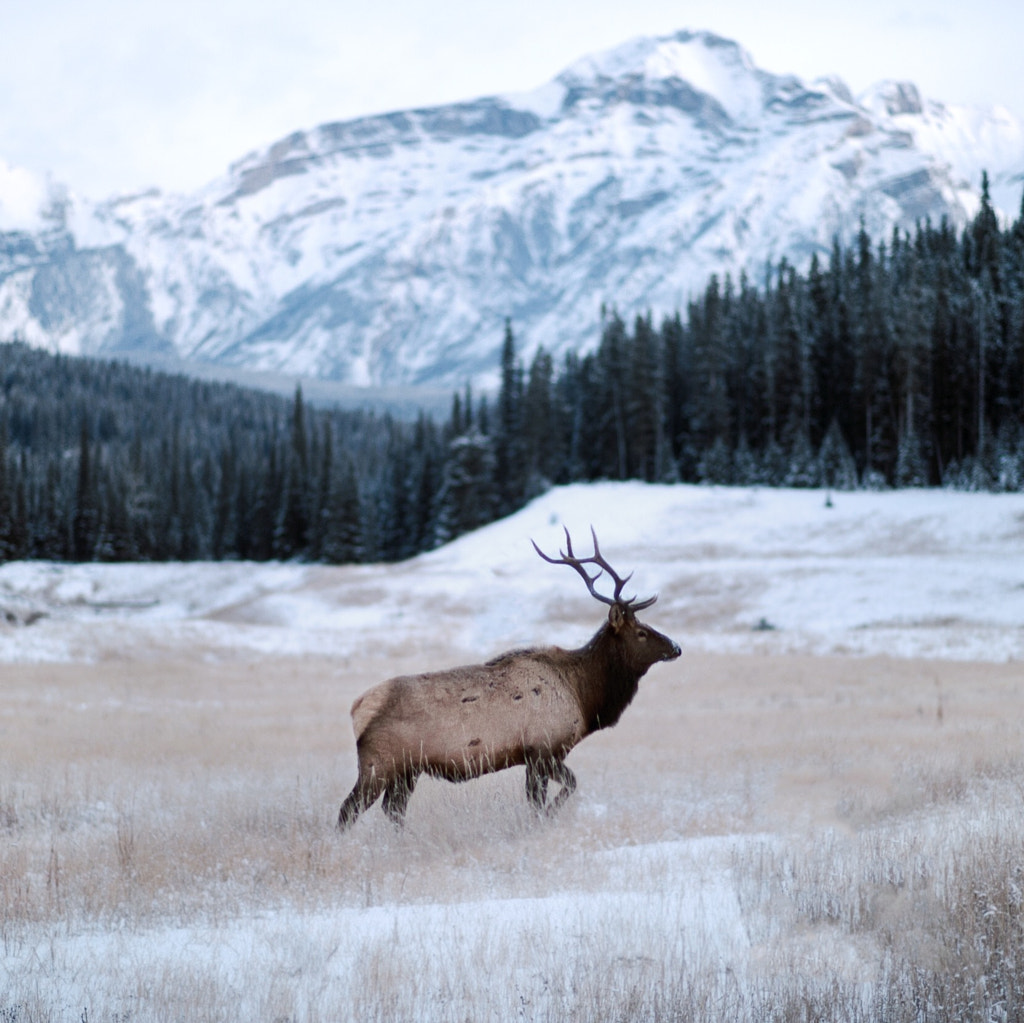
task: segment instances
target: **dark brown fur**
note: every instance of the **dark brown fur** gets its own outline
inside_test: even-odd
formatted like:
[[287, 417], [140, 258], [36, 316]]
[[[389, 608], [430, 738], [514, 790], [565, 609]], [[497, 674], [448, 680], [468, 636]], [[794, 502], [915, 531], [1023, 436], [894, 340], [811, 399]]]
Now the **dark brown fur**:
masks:
[[[389, 679], [362, 694], [351, 708], [358, 753], [358, 780], [339, 811], [339, 828], [346, 828], [383, 793], [383, 808], [390, 818], [400, 823], [419, 774], [425, 773], [455, 782], [525, 764], [527, 797], [538, 810], [556, 810], [576, 788], [576, 778], [563, 761], [572, 748], [593, 731], [614, 725], [637, 692], [639, 680], [653, 664], [680, 656], [676, 643], [637, 620], [630, 601], [620, 600], [622, 580], [617, 587], [615, 601], [593, 594], [611, 605], [608, 620], [584, 647], [574, 650], [550, 647], [510, 651], [482, 664]], [[549, 780], [562, 786], [550, 803], [546, 797]], [[592, 584], [576, 559], [563, 559], [579, 571]]]

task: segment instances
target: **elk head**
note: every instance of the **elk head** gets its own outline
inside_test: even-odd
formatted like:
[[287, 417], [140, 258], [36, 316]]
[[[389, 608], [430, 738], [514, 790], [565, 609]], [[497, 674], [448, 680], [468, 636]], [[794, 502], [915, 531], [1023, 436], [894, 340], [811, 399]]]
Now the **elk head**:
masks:
[[[651, 606], [657, 599], [656, 595], [641, 601], [634, 596], [627, 599], [622, 595], [625, 586], [632, 576], [620, 577], [601, 554], [595, 531], [591, 526], [594, 554], [588, 557], [577, 557], [574, 553], [568, 528], [564, 527], [566, 539], [566, 551], [559, 551], [559, 558], [549, 557], [531, 540], [536, 551], [544, 560], [552, 564], [564, 564], [573, 568], [584, 580], [592, 597], [609, 606], [607, 627], [616, 639], [623, 659], [640, 676], [655, 663], [674, 659], [680, 656], [680, 649], [674, 641], [638, 620], [635, 613]], [[604, 573], [614, 582], [613, 596], [609, 597], [598, 592], [595, 584]], [[587, 569], [588, 564], [595, 566], [599, 570], [592, 575]]]

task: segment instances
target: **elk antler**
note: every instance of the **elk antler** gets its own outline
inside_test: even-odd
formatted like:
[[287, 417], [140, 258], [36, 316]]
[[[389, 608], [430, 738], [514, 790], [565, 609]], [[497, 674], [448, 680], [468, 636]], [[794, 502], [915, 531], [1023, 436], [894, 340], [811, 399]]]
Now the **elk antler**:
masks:
[[[560, 558], [547, 556], [531, 538], [531, 542], [539, 555], [546, 561], [552, 564], [566, 564], [575, 569], [585, 581], [591, 595], [601, 602], [610, 605], [617, 604], [635, 611], [650, 607], [657, 599], [656, 595], [638, 603], [635, 596], [625, 601], [621, 596], [623, 588], [632, 576], [632, 572], [624, 578], [620, 577], [601, 555], [595, 531], [591, 525], [591, 531], [594, 547], [594, 553], [592, 557], [577, 558], [574, 554], [570, 535], [567, 528], [563, 526], [566, 537], [566, 552], [559, 551]], [[595, 583], [605, 571], [615, 583], [614, 595], [610, 598], [598, 593], [595, 588]], [[586, 564], [595, 564], [599, 570], [593, 577], [584, 569]]]

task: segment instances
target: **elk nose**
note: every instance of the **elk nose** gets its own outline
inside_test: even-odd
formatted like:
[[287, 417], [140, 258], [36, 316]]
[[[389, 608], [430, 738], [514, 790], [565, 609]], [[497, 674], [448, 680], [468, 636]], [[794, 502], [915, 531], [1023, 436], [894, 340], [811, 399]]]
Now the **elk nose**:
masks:
[[672, 642], [670, 652], [666, 655], [665, 659], [670, 660], [678, 658], [681, 654], [681, 648], [674, 642]]

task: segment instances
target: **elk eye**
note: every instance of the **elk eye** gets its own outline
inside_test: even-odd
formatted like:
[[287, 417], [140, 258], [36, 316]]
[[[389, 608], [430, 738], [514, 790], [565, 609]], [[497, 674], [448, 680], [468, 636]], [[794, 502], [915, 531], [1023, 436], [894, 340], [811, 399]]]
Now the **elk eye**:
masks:
[[648, 638], [648, 634], [646, 630], [641, 629], [637, 631], [637, 638], [642, 641], [646, 640]]

